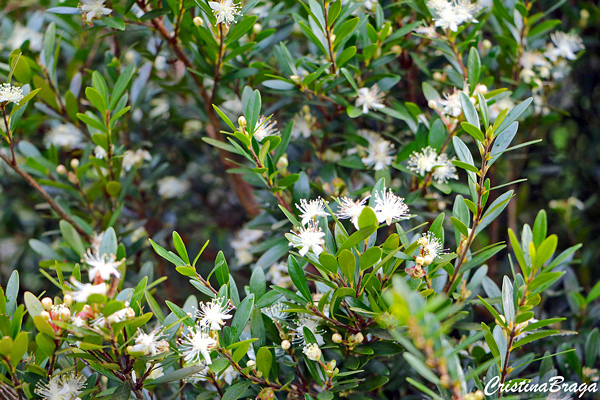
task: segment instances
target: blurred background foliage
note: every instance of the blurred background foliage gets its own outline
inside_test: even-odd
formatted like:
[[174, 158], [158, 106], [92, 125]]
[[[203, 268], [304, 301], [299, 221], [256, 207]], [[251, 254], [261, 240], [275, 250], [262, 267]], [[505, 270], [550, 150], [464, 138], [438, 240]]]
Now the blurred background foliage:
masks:
[[[137, 207], [124, 210], [122, 215], [129, 219], [131, 232], [141, 227], [140, 238], [150, 237], [159, 242], [165, 240], [173, 229], [178, 229], [194, 253], [208, 238], [212, 241], [203, 255], [206, 270], [210, 268], [218, 250], [223, 249], [228, 259], [235, 256], [231, 243], [242, 226], [251, 219], [231, 190], [224, 168], [215, 168], [218, 158], [217, 152], [202, 141], [207, 123], [206, 111], [197, 105], [193, 88], [181, 65], [175, 64], [162, 41], [145, 41], [146, 27], [129, 26], [126, 32], [116, 31], [101, 37], [93, 27], [80, 27], [77, 18], [71, 21], [42, 11], [52, 5], [49, 1], [29, 2], [12, 0], [4, 3], [0, 28], [3, 60], [10, 54], [11, 36], [15, 23], [25, 25], [38, 32], [51, 20], [65, 32], [57, 79], [64, 87], [77, 69], [89, 72], [88, 68], [103, 64], [108, 66], [102, 73], [115, 74], [116, 70], [110, 67], [113, 57], [154, 68], [148, 84], [137, 83], [138, 97], [132, 100], [131, 121], [123, 127], [122, 143], [150, 149], [153, 156], [150, 167], [143, 170], [143, 183], [136, 195]], [[561, 21], [558, 29], [567, 32], [573, 29], [580, 31], [586, 50], [576, 61], [561, 88], [550, 97], [548, 105], [565, 111], [545, 116], [531, 116], [521, 124], [519, 142], [541, 137], [544, 142], [507, 155], [493, 171], [492, 180], [497, 184], [524, 177], [529, 181], [518, 184], [517, 199], [490, 229], [488, 239], [483, 235], [477, 240], [493, 242], [505, 240], [507, 227], [515, 229], [525, 223], [532, 224], [539, 208], [548, 210], [549, 231], [559, 236], [559, 251], [581, 242], [580, 263], [572, 270], [587, 291], [600, 277], [600, 162], [600, 11], [596, 3], [584, 1], [566, 1], [548, 15]], [[23, 287], [38, 292], [48, 284], [37, 272], [40, 258], [28, 245], [29, 239], [58, 235], [56, 221], [43, 219], [35, 210], [47, 207], [27, 185], [7, 169], [0, 165], [0, 272], [3, 285], [13, 269], [21, 270]], [[178, 290], [177, 276], [148, 249], [147, 241], [129, 237], [129, 245], [138, 252], [132, 271], [140, 271], [144, 262], [151, 261], [157, 265], [156, 273], [170, 278], [164, 287], [171, 299], [184, 299], [187, 293]], [[404, 77], [398, 85], [408, 99], [426, 109], [427, 102], [420, 89], [410, 82], [424, 80], [425, 76], [404, 53], [398, 56], [398, 73]], [[273, 62], [271, 44], [302, 34], [293, 30], [293, 19], [280, 13], [263, 16], [263, 27], [280, 26], [276, 34], [260, 47], [255, 59], [265, 58], [265, 63]], [[183, 177], [191, 183], [183, 197], [163, 200], [152, 183], [166, 175]], [[270, 105], [265, 114], [274, 112], [282, 130], [297, 111], [292, 99], [263, 93], [264, 102]], [[42, 148], [49, 128], [42, 113], [33, 114], [23, 122], [27, 140]], [[506, 250], [490, 261], [490, 275], [497, 281], [508, 269]], [[232, 85], [233, 90], [222, 108], [232, 115], [241, 115], [240, 105], [233, 100], [243, 87]], [[249, 79], [265, 80], [255, 70], [265, 65], [257, 64], [238, 72]], [[532, 3], [533, 10], [543, 11], [557, 5], [549, 0]], [[279, 10], [298, 6], [292, 1], [280, 1]], [[239, 266], [239, 277], [250, 277], [250, 268]], [[30, 37], [30, 49], [39, 44], [40, 37]], [[291, 149], [290, 160], [297, 153], [308, 150], [301, 147]], [[83, 149], [74, 149], [72, 156], [80, 156]], [[272, 201], [259, 198], [259, 203]], [[236, 79], [227, 75], [223, 80]], [[143, 274], [153, 269], [145, 268]]]

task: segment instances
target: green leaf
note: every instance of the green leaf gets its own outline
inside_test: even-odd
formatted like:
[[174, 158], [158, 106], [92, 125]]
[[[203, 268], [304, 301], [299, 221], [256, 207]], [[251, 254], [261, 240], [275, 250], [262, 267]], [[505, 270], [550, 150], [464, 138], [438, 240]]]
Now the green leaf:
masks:
[[33, 317], [40, 316], [43, 311], [45, 310], [39, 299], [31, 292], [24, 292], [24, 302], [28, 312]]
[[536, 248], [539, 247], [542, 242], [546, 237], [547, 233], [547, 216], [545, 210], [540, 210], [535, 220], [532, 232], [533, 234], [533, 242]]
[[59, 224], [61, 233], [63, 237], [69, 245], [79, 256], [83, 256], [85, 252], [85, 248], [82, 240], [79, 234], [73, 226], [65, 220], [61, 220]]
[[21, 360], [27, 351], [29, 343], [29, 338], [27, 332], [21, 331], [16, 337], [13, 342], [13, 345], [11, 349], [10, 356], [12, 366], [15, 367], [21, 362]]
[[120, 19], [109, 17], [103, 17], [101, 20], [108, 26], [115, 29], [122, 31], [124, 31], [126, 27], [124, 21]]
[[231, 328], [230, 333], [230, 338], [231, 342], [238, 341], [239, 337], [245, 328], [250, 318], [251, 313], [254, 306], [254, 301], [255, 297], [254, 294], [250, 294], [243, 299], [238, 307], [232, 320]]
[[373, 234], [377, 230], [377, 226], [372, 226], [361, 229], [353, 234], [347, 239], [343, 243], [338, 250], [338, 254], [345, 249], [349, 249], [362, 242]]
[[382, 255], [382, 250], [378, 247], [373, 247], [368, 249], [364, 252], [360, 258], [360, 266], [361, 272], [376, 264], [381, 259]]
[[20, 283], [19, 282], [19, 274], [17, 270], [15, 270], [12, 272], [6, 287], [6, 315], [13, 315], [17, 306], [17, 298], [18, 296]]
[[505, 318], [507, 323], [515, 321], [515, 308], [513, 292], [513, 287], [508, 277], [504, 276], [503, 280], [502, 293], [502, 302], [504, 313]]
[[468, 229], [468, 227], [461, 221], [454, 217], [451, 217], [450, 219], [455, 228], [464, 236], [467, 237], [469, 236]]
[[464, 162], [457, 160], [451, 160], [452, 164], [458, 167], [474, 173], [479, 173], [479, 169], [474, 166]]
[[510, 111], [508, 113], [502, 122], [498, 127], [495, 132], [496, 135], [498, 135], [504, 131], [511, 124], [525, 111], [534, 98], [530, 97], [515, 107]]
[[176, 250], [178, 254], [185, 262], [185, 263], [189, 265], [190, 263], [189, 257], [184, 243], [179, 234], [175, 231], [174, 230], [172, 235], [173, 239], [173, 243]]
[[294, 256], [290, 255], [288, 258], [288, 272], [292, 281], [296, 287], [307, 301], [311, 301], [312, 297], [309, 289], [307, 280], [304, 272], [302, 268], [299, 264]]
[[95, 108], [104, 116], [107, 110], [106, 105], [106, 99], [95, 89], [91, 87], [87, 87], [85, 91], [86, 96]]
[[553, 234], [545, 239], [536, 249], [535, 256], [532, 261], [535, 269], [540, 267], [551, 258], [557, 248], [557, 244], [558, 240], [557, 236]]
[[163, 375], [156, 379], [148, 381], [147, 384], [151, 385], [155, 385], [160, 384], [177, 381], [181, 380], [196, 373], [200, 372], [206, 367], [202, 366], [192, 366], [188, 367], [174, 370]]
[[483, 133], [479, 128], [479, 127], [473, 125], [467, 122], [462, 122], [461, 125], [464, 130], [474, 138], [478, 141], [482, 142], [486, 139]]
[[250, 280], [250, 290], [255, 296], [258, 301], [266, 292], [266, 281], [264, 272], [262, 268], [258, 264], [252, 273]]
[[469, 98], [465, 93], [461, 91], [459, 95], [461, 104], [465, 118], [468, 123], [479, 129], [480, 124], [479, 123], [479, 118], [476, 110], [474, 106], [471, 102]]
[[534, 333], [531, 334], [513, 344], [513, 349], [517, 349], [525, 344], [550, 336], [558, 334], [560, 332], [557, 330], [550, 330], [546, 331], [542, 331]]
[[229, 387], [225, 392], [221, 400], [238, 400], [251, 385], [253, 381], [245, 381], [239, 382]]
[[350, 250], [344, 249], [339, 253], [338, 260], [339, 266], [342, 272], [349, 282], [351, 287], [353, 287], [355, 275], [356, 265], [356, 260], [354, 256]]
[[126, 89], [130, 81], [133, 76], [135, 66], [134, 62], [126, 68], [122, 70], [116, 82], [111, 95], [109, 105], [109, 109], [113, 110], [119, 100]]
[[359, 229], [361, 229], [373, 226], [377, 226], [377, 218], [375, 213], [373, 209], [372, 208], [367, 206], [363, 208], [359, 217], [358, 221]]
[[430, 368], [426, 366], [424, 362], [419, 359], [412, 354], [407, 352], [406, 351], [403, 355], [406, 360], [411, 366], [414, 369], [423, 377], [428, 380], [432, 383], [438, 385], [440, 384], [440, 379], [434, 374]]
[[261, 347], [256, 354], [256, 366], [259, 371], [262, 372], [264, 379], [268, 380], [270, 372], [273, 359], [273, 354], [269, 349], [265, 347]]
[[489, 328], [486, 324], [482, 322], [481, 324], [482, 330], [483, 330], [485, 339], [492, 354], [495, 358], [499, 358], [500, 356], [499, 350], [495, 340]]
[[468, 81], [471, 92], [474, 90], [479, 81], [481, 69], [481, 64], [479, 56], [476, 48], [471, 46], [469, 53], [467, 65], [468, 69], [467, 76], [468, 74]]

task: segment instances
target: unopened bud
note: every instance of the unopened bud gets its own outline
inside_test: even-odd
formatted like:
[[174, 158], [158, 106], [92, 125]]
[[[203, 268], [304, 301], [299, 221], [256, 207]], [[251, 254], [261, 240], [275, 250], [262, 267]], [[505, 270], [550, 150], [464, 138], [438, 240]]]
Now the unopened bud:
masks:
[[283, 340], [281, 344], [281, 348], [284, 350], [288, 350], [291, 346], [291, 344], [289, 340]]
[[429, 265], [433, 263], [434, 259], [435, 258], [431, 255], [427, 255], [423, 257], [424, 259], [424, 265]]
[[69, 294], [65, 294], [63, 300], [64, 304], [68, 306], [70, 306], [72, 303], [73, 299], [71, 295]]
[[470, 97], [469, 99], [474, 106], [476, 103], [476, 99], [474, 97]]
[[49, 297], [44, 297], [41, 302], [44, 309], [48, 311], [49, 310], [52, 308], [53, 304], [53, 300]]
[[488, 91], [487, 86], [480, 84], [478, 85], [477, 85], [475, 89], [475, 93], [479, 93], [483, 95], [485, 95], [487, 92]]
[[196, 27], [199, 27], [203, 25], [203, 21], [201, 17], [197, 16], [195, 18], [194, 16], [193, 22]]
[[435, 100], [432, 99], [428, 101], [428, 104], [429, 108], [434, 109], [436, 109], [438, 104], [437, 103]]
[[59, 174], [65, 174], [67, 171], [66, 167], [63, 165], [61, 164], [57, 166], [56, 171]]
[[332, 341], [335, 343], [341, 343], [343, 339], [341, 335], [342, 334], [336, 333], [332, 335]]
[[401, 46], [397, 45], [393, 45], [390, 49], [392, 52], [398, 55], [400, 55], [402, 53], [403, 49]]
[[330, 40], [332, 43], [335, 42], [336, 36], [335, 34], [331, 33], [330, 36]]
[[474, 394], [474, 398], [477, 400], [483, 400], [485, 399], [485, 395], [484, 394], [481, 390], [477, 390]]
[[77, 159], [72, 159], [70, 163], [71, 167], [74, 169], [76, 169], [79, 165], [79, 160]]
[[291, 75], [290, 78], [290, 79], [294, 84], [299, 85], [301, 84], [301, 78], [299, 76], [295, 75]]
[[415, 258], [415, 263], [421, 265], [423, 265], [425, 262], [425, 260], [423, 256], [419, 256]]
[[262, 25], [259, 23], [255, 23], [253, 27], [253, 33], [257, 35], [262, 32]]
[[247, 121], [245, 117], [244, 116], [240, 116], [238, 119], [238, 125], [243, 128], [245, 128], [247, 125]]
[[360, 332], [356, 334], [355, 338], [355, 342], [358, 343], [362, 343], [364, 339], [364, 337], [362, 333]]
[[47, 320], [51, 319], [50, 318], [50, 314], [46, 311], [42, 311], [40, 314], [41, 317]]
[[256, 362], [253, 360], [249, 360], [246, 364], [247, 367], [252, 367], [253, 369], [256, 365]]
[[492, 44], [490, 40], [486, 39], [484, 41], [483, 39], [482, 45], [483, 49], [488, 50], [492, 48]]
[[71, 316], [71, 312], [70, 309], [65, 307], [66, 308], [62, 308], [60, 315], [60, 319], [64, 321], [68, 321], [69, 320]]
[[433, 73], [433, 79], [437, 81], [444, 81], [444, 76], [441, 72], [437, 71]]

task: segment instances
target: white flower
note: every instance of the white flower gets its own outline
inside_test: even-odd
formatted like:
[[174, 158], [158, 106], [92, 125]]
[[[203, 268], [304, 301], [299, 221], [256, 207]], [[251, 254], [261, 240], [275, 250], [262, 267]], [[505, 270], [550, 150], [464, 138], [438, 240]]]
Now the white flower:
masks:
[[160, 340], [161, 335], [160, 328], [149, 333], [146, 333], [139, 330], [138, 336], [136, 337], [135, 342], [132, 349], [133, 352], [142, 353], [148, 356], [154, 356], [161, 353], [168, 351], [169, 347], [168, 342], [164, 340]]
[[283, 320], [287, 318], [288, 314], [283, 310], [287, 309], [283, 303], [276, 303], [272, 305], [262, 309], [262, 313], [268, 316], [270, 319], [275, 320]]
[[113, 10], [105, 7], [104, 6], [105, 0], [82, 0], [78, 7], [81, 9], [82, 13], [86, 14], [86, 18], [87, 22], [91, 22], [95, 18], [101, 18], [105, 15], [109, 15]]
[[210, 350], [218, 343], [214, 339], [210, 337], [206, 331], [201, 329], [199, 330], [193, 330], [183, 339], [181, 352], [184, 356], [184, 362], [192, 364], [198, 364], [204, 360], [206, 364], [213, 364], [210, 355]]
[[323, 217], [327, 217], [329, 214], [325, 210], [325, 202], [320, 198], [308, 201], [304, 199], [300, 199], [300, 205], [296, 204], [296, 206], [301, 213], [300, 216], [302, 219], [301, 221], [302, 225], [305, 225], [312, 220], [316, 220], [319, 216]]
[[239, 376], [239, 372], [237, 372], [231, 365], [223, 371], [221, 375], [221, 379], [227, 383], [229, 385], [231, 385], [234, 380]]
[[394, 159], [393, 153], [394, 146], [391, 142], [382, 139], [374, 143], [371, 143], [366, 150], [367, 156], [362, 158], [361, 160], [366, 166], [375, 170], [382, 170], [386, 168], [391, 165]]
[[491, 122], [494, 122], [501, 112], [507, 109], [511, 109], [515, 107], [515, 103], [512, 100], [510, 96], [507, 96], [497, 101], [489, 107], [489, 117]]
[[86, 302], [89, 296], [95, 294], [106, 295], [108, 288], [105, 282], [95, 285], [88, 283], [84, 284], [78, 281], [74, 278], [72, 278], [71, 283], [77, 290], [71, 293], [72, 297], [75, 302]]
[[458, 179], [458, 176], [456, 172], [456, 168], [446, 154], [442, 153], [437, 158], [436, 162], [436, 166], [433, 168], [432, 177], [435, 180], [439, 183], [446, 183], [450, 179]]
[[272, 284], [279, 287], [288, 288], [292, 287], [293, 283], [288, 273], [287, 263], [278, 262], [271, 265], [266, 275], [266, 279], [270, 280]]
[[300, 314], [299, 318], [296, 322], [296, 336], [294, 341], [298, 343], [305, 343], [304, 332], [304, 328], [306, 328], [313, 333], [318, 343], [323, 344], [324, 342], [322, 334], [322, 330], [318, 328], [320, 321], [318, 318], [312, 315], [304, 314]]
[[163, 369], [162, 366], [158, 365], [159, 366], [155, 365], [154, 366], [150, 363], [146, 363], [146, 368], [152, 368], [151, 372], [148, 375], [148, 379], [156, 379], [164, 375]]
[[129, 308], [126, 304], [126, 307], [113, 313], [106, 318], [106, 322], [109, 324], [115, 324], [126, 320], [130, 320], [134, 318], [135, 318], [135, 312], [130, 306]]
[[53, 145], [58, 148], [74, 149], [80, 147], [83, 143], [84, 137], [82, 133], [75, 125], [69, 123], [59, 125], [53, 128], [45, 135], [44, 140], [46, 147]]
[[98, 159], [103, 159], [107, 156], [107, 152], [103, 147], [98, 145], [94, 149], [94, 157]]
[[397, 196], [389, 189], [386, 193], [385, 189], [380, 193], [375, 193], [375, 205], [374, 209], [379, 223], [383, 223], [385, 221], [388, 226], [391, 225], [392, 221], [408, 217], [408, 206], [404, 203], [404, 199]]
[[436, 36], [435, 26], [422, 25], [414, 29], [414, 33], [425, 36], [428, 38], [432, 38]]
[[265, 137], [270, 136], [274, 136], [279, 134], [279, 130], [276, 127], [277, 122], [272, 119], [273, 118], [268, 119], [264, 116], [260, 116], [257, 122], [255, 130], [253, 136], [258, 142], [261, 142]]
[[239, 4], [235, 4], [233, 0], [221, 0], [217, 2], [212, 1], [207, 2], [213, 11], [213, 13], [217, 18], [216, 22], [217, 24], [225, 22], [225, 24], [228, 28], [232, 22], [235, 22], [235, 16], [240, 14], [239, 10], [241, 8]]
[[36, 52], [42, 50], [43, 34], [35, 31], [26, 26], [17, 23], [14, 28], [10, 37], [7, 42], [7, 47], [11, 50], [20, 48], [26, 41], [29, 41], [29, 49]]
[[368, 197], [354, 201], [347, 197], [340, 198], [340, 207], [338, 210], [337, 217], [340, 219], [350, 219], [351, 223], [359, 230], [358, 221], [360, 215], [365, 207], [365, 203]]
[[17, 104], [21, 101], [24, 96], [23, 93], [23, 88], [14, 86], [8, 83], [4, 83], [0, 85], [0, 103], [4, 103], [11, 102]]
[[135, 150], [135, 152], [131, 150], [127, 150], [123, 155], [122, 166], [126, 171], [130, 171], [134, 166], [138, 166], [142, 164], [144, 160], [149, 162], [152, 158], [150, 154], [147, 150], [141, 149]]
[[224, 319], [230, 319], [233, 317], [228, 314], [234, 307], [229, 300], [225, 301], [219, 298], [214, 298], [211, 302], [205, 303], [200, 302], [200, 310], [197, 311], [197, 317], [201, 319], [199, 323], [200, 327], [209, 327], [210, 331], [220, 330], [222, 325], [225, 325]]
[[458, 31], [458, 26], [466, 22], [479, 22], [474, 18], [474, 14], [478, 12], [481, 7], [476, 4], [472, 4], [470, 0], [431, 0], [426, 4], [434, 16], [435, 26], [444, 29], [449, 29], [454, 32]]
[[82, 389], [85, 385], [86, 380], [83, 375], [79, 375], [72, 373], [68, 373], [70, 374], [56, 375], [51, 378], [47, 384], [39, 381], [34, 391], [39, 396], [47, 400], [75, 400], [79, 398], [78, 396], [82, 393]]
[[322, 352], [318, 345], [313, 343], [314, 344], [308, 344], [304, 346], [303, 351], [303, 352], [309, 360], [316, 361], [320, 360], [321, 356], [322, 356]]
[[377, 84], [376, 84], [369, 88], [360, 88], [357, 93], [356, 107], [362, 107], [363, 114], [368, 113], [369, 109], [380, 109], [385, 107], [382, 102], [384, 97], [383, 93], [380, 93]]
[[317, 257], [323, 250], [322, 246], [325, 242], [323, 238], [326, 234], [314, 222], [310, 222], [306, 228], [300, 227], [298, 233], [294, 232], [286, 234], [286, 236], [291, 243], [288, 245], [300, 248], [299, 253], [302, 256], [306, 255], [310, 249]]
[[239, 265], [244, 265], [252, 262], [254, 258], [251, 252], [254, 242], [260, 239], [264, 233], [263, 231], [259, 230], [255, 230], [243, 228], [236, 234], [235, 239], [230, 242], [231, 247], [233, 248]]
[[408, 162], [408, 167], [411, 171], [416, 173], [422, 176], [431, 171], [436, 165], [438, 156], [437, 151], [429, 146], [422, 149], [421, 148], [421, 152], [414, 152], [410, 156]]
[[176, 198], [184, 196], [190, 187], [190, 182], [184, 179], [180, 179], [174, 176], [167, 176], [158, 180], [158, 191], [159, 195], [166, 199], [171, 198]]
[[442, 243], [441, 239], [437, 238], [432, 232], [428, 232], [423, 234], [421, 238], [418, 239], [418, 244], [422, 247], [424, 256], [430, 256], [432, 260], [444, 252]]
[[561, 32], [556, 32], [551, 34], [551, 40], [556, 47], [548, 47], [545, 54], [551, 61], [556, 61], [560, 57], [570, 60], [574, 60], [576, 57], [575, 53], [580, 51], [585, 48], [581, 39], [578, 35]]
[[520, 56], [519, 63], [523, 68], [520, 73], [521, 78], [527, 83], [531, 82], [531, 79], [535, 77], [536, 73], [534, 72], [534, 68], [540, 68], [547, 71], [550, 66], [548, 62], [540, 52], [536, 51], [526, 51]]
[[293, 138], [297, 138], [301, 136], [308, 139], [311, 135], [312, 130], [312, 126], [316, 123], [316, 117], [312, 116], [310, 112], [310, 108], [308, 106], [304, 106], [301, 111], [296, 114], [293, 119], [293, 125], [291, 135]]
[[116, 256], [113, 254], [99, 254], [99, 250], [88, 249], [83, 258], [83, 262], [89, 266], [89, 277], [91, 282], [100, 281], [98, 280], [106, 281], [110, 280], [111, 276], [115, 276], [118, 280], [122, 275], [117, 268], [122, 264], [124, 260], [116, 261]]
[[451, 94], [444, 93], [444, 99], [438, 99], [437, 102], [440, 107], [441, 105], [441, 112], [447, 115], [454, 117], [459, 117], [462, 113], [462, 108], [460, 100], [460, 91], [455, 89], [453, 93]]

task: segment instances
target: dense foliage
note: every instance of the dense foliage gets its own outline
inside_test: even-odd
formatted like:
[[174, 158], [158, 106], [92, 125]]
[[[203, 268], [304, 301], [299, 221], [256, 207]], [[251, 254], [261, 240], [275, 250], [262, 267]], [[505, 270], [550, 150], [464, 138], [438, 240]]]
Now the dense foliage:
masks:
[[[594, 241], [595, 225], [579, 225], [588, 206], [578, 198], [577, 153], [567, 151], [571, 125], [585, 107], [575, 108], [572, 71], [591, 50], [577, 32], [600, 19], [599, 9], [586, 3], [581, 10], [563, 2], [439, 0], [383, 1], [366, 0], [250, 1], [51, 0], [38, 3], [10, 2], [0, 16], [1, 194], [0, 261], [5, 279], [0, 296], [0, 397], [10, 399], [257, 399], [417, 398], [477, 400], [516, 396], [515, 388], [532, 383], [537, 398], [560, 399], [597, 396], [600, 335], [598, 325], [600, 288], [592, 269], [598, 250], [578, 243]], [[569, 176], [564, 182], [544, 184], [546, 175], [560, 170]], [[559, 376], [565, 380], [558, 388], [543, 383]]]

